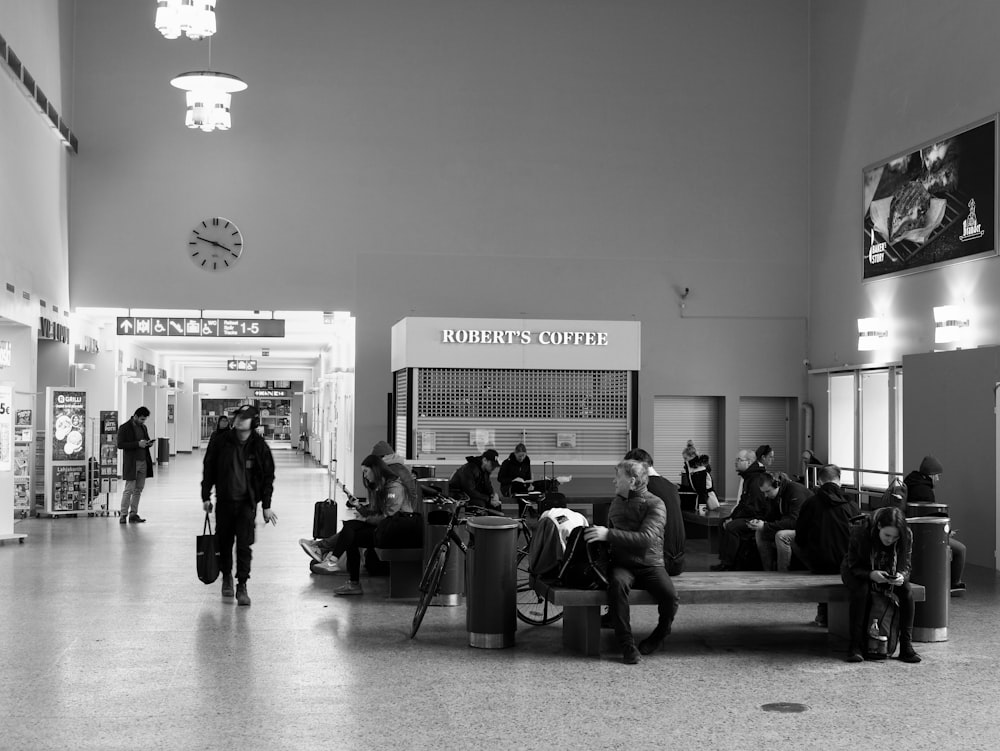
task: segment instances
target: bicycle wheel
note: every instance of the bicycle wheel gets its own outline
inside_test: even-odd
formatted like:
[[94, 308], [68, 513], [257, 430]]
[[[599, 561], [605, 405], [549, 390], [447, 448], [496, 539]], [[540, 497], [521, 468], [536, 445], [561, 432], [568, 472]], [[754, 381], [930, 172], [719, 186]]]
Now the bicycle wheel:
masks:
[[553, 604], [538, 595], [531, 586], [528, 568], [528, 556], [526, 551], [519, 551], [517, 558], [517, 571], [516, 612], [519, 619], [531, 625], [546, 625], [560, 620], [563, 616], [563, 607]]
[[447, 560], [449, 549], [447, 538], [429, 561], [425, 569], [419, 586], [420, 596], [411, 626], [410, 639], [414, 638], [420, 626], [428, 607], [438, 591]]

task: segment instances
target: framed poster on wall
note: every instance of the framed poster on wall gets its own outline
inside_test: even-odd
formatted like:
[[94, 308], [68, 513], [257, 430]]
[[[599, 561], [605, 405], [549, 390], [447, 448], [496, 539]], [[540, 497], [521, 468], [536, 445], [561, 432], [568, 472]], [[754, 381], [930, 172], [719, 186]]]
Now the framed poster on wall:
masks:
[[997, 145], [997, 119], [992, 117], [871, 165], [863, 170], [863, 280], [868, 280], [914, 272], [955, 262], [996, 255]]

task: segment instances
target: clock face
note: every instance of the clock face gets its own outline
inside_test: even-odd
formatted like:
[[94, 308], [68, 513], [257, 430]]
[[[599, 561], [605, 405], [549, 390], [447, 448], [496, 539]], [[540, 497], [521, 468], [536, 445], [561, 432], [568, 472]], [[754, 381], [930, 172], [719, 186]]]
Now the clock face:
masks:
[[243, 253], [243, 240], [242, 235], [234, 223], [222, 217], [212, 217], [201, 222], [191, 231], [188, 244], [188, 254], [194, 264], [201, 269], [211, 272], [225, 271], [236, 265]]

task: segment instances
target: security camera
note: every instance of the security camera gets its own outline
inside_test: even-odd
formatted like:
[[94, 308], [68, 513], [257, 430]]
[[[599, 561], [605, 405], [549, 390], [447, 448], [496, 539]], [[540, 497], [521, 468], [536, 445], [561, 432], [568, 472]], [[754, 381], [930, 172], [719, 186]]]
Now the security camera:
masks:
[[804, 366], [808, 368], [809, 367], [811, 366], [811, 363], [809, 359], [805, 359], [802, 361]]

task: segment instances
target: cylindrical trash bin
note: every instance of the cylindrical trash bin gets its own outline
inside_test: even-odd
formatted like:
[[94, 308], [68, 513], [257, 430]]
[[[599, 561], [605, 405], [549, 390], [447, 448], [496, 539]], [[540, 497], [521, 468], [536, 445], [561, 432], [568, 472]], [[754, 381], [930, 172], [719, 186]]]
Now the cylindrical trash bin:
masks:
[[163, 464], [169, 462], [169, 439], [161, 437], [157, 439], [157, 464]]
[[915, 603], [913, 639], [920, 642], [938, 642], [947, 640], [950, 594], [949, 539], [950, 519], [946, 517], [911, 517], [907, 521], [913, 536], [910, 580], [925, 587], [925, 601]]
[[912, 503], [907, 503], [905, 509], [905, 515], [907, 518], [916, 517], [949, 517], [949, 506], [943, 503], [929, 502], [914, 502]]
[[432, 478], [436, 475], [436, 467], [432, 465], [411, 465], [410, 467], [411, 471], [415, 478], [419, 479]]
[[[437, 593], [430, 605], [451, 607], [459, 605], [464, 591], [464, 557], [451, 542], [452, 548]], [[425, 566], [445, 534], [452, 509], [452, 504], [440, 504], [430, 499], [424, 501], [424, 525], [423, 536], [424, 562]], [[463, 528], [455, 526], [456, 534], [467, 536]]]
[[515, 553], [518, 522], [510, 518], [485, 516], [468, 519], [469, 549], [466, 564], [467, 629], [469, 634], [469, 646], [479, 648], [505, 648], [514, 645], [516, 625], [516, 570]]

